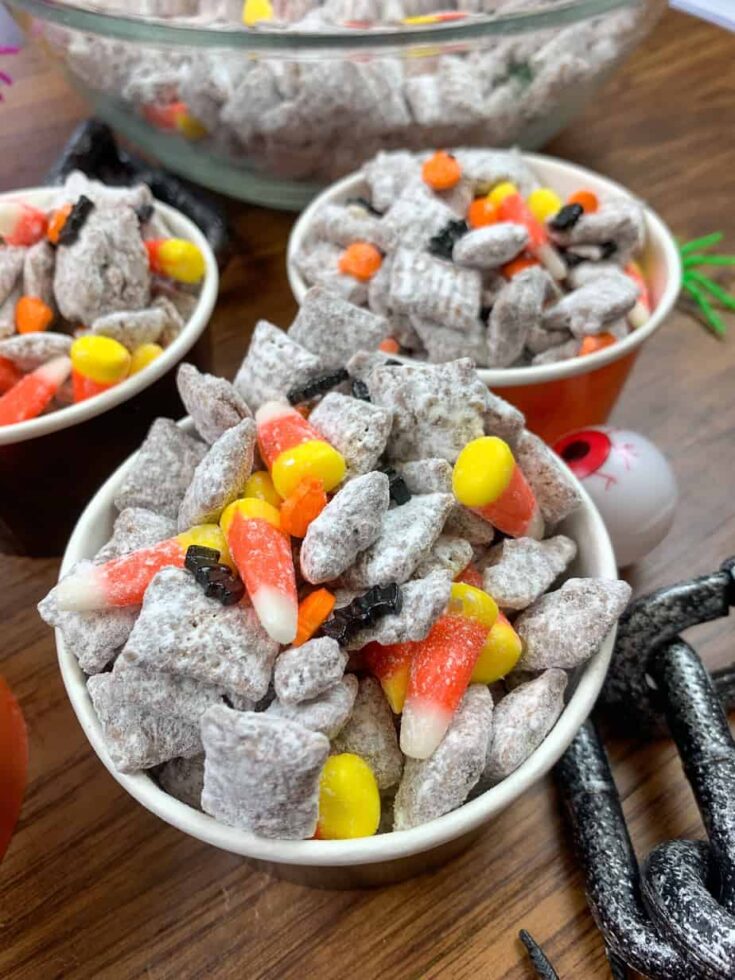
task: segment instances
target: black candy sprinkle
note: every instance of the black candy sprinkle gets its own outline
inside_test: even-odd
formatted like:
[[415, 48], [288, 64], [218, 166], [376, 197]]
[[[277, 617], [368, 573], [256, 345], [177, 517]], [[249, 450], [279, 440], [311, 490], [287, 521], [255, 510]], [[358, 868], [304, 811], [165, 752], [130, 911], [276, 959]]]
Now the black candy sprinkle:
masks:
[[346, 369], [342, 368], [314, 378], [289, 390], [287, 396], [289, 403], [293, 405], [310, 400], [326, 393], [341, 383], [349, 379], [349, 375]]
[[343, 645], [361, 630], [373, 626], [377, 620], [387, 615], [400, 613], [403, 605], [403, 595], [397, 583], [391, 583], [386, 586], [376, 586], [356, 598], [346, 606], [336, 610], [330, 618], [320, 627], [323, 633]]
[[352, 396], [357, 399], [369, 402], [371, 401], [369, 389], [367, 385], [363, 380], [356, 378], [352, 380], [351, 388]]
[[206, 597], [215, 599], [225, 606], [234, 604], [240, 601], [244, 594], [244, 586], [239, 577], [235, 575], [227, 565], [216, 563], [218, 564], [200, 564], [195, 570], [195, 581], [202, 586]]
[[390, 467], [386, 467], [381, 470], [389, 477], [389, 489], [390, 499], [398, 505], [406, 504], [411, 498], [411, 494], [402, 476], [396, 472], [396, 470]]
[[73, 206], [71, 211], [66, 219], [58, 236], [57, 244], [67, 246], [73, 244], [77, 239], [89, 215], [95, 206], [93, 202], [84, 195], [81, 195]]
[[220, 554], [219, 550], [202, 546], [190, 545], [187, 549], [185, 557], [185, 568], [195, 574], [197, 570], [200, 566], [211, 566], [219, 564]]
[[447, 225], [429, 240], [428, 247], [428, 251], [437, 257], [444, 259], [451, 260], [454, 244], [458, 240], [469, 231], [469, 227], [466, 221], [462, 219], [449, 221]]
[[346, 199], [345, 204], [348, 205], [358, 205], [371, 214], [377, 217], [382, 217], [382, 212], [376, 209], [369, 200], [361, 196], [355, 196]]
[[577, 222], [584, 212], [583, 207], [577, 203], [565, 205], [548, 222], [549, 226], [554, 230], [559, 231], [566, 231], [572, 228]]
[[492, 309], [492, 307], [484, 305], [480, 309], [480, 318], [483, 322], [487, 321]]
[[397, 366], [401, 367], [403, 366], [402, 362], [396, 360], [391, 358], [390, 358], [385, 361], [383, 366]]
[[613, 241], [606, 241], [601, 244], [602, 253], [600, 257], [604, 260], [609, 258], [617, 252], [617, 244]]

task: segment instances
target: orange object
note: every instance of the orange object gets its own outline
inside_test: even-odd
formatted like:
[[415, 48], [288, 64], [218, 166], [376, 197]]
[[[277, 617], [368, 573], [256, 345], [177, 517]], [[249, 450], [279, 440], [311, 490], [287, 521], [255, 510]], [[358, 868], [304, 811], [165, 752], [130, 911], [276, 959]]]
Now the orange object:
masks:
[[648, 313], [652, 308], [652, 303], [649, 288], [642, 271], [640, 267], [637, 263], [632, 261], [625, 268], [625, 274], [638, 286], [639, 292], [639, 298]]
[[59, 357], [50, 361], [23, 377], [0, 398], [0, 426], [9, 425], [32, 419], [41, 414], [51, 401], [60, 387], [68, 377], [71, 369], [71, 363], [69, 357]]
[[22, 296], [16, 304], [15, 313], [16, 329], [19, 334], [25, 334], [45, 331], [53, 321], [54, 315], [52, 309], [39, 297], [31, 296]]
[[76, 370], [72, 370], [72, 387], [74, 403], [78, 403], [98, 395], [112, 388], [120, 382], [105, 383], [101, 383], [85, 376]]
[[566, 276], [566, 266], [557, 252], [550, 240], [546, 227], [537, 221], [524, 199], [517, 191], [502, 198], [498, 208], [501, 221], [508, 221], [523, 225], [527, 230], [529, 237], [527, 249], [539, 262], [545, 266], [554, 279], [561, 280]]
[[581, 344], [578, 352], [578, 356], [585, 356], [610, 346], [616, 342], [616, 338], [610, 333], [604, 332], [594, 336], [586, 336]]
[[467, 218], [469, 225], [473, 228], [478, 228], [495, 223], [499, 220], [498, 209], [495, 204], [486, 197], [481, 197], [473, 200], [467, 212]]
[[4, 394], [20, 381], [23, 375], [13, 363], [8, 358], [0, 357], [0, 395]]
[[325, 588], [319, 588], [306, 596], [299, 604], [298, 610], [297, 631], [293, 646], [300, 646], [312, 637], [330, 615], [335, 605], [335, 596]]
[[372, 244], [365, 242], [355, 242], [348, 246], [341, 256], [339, 262], [339, 269], [341, 273], [352, 276], [361, 281], [368, 281], [377, 273], [382, 264], [382, 256], [379, 250]]
[[302, 538], [306, 535], [309, 525], [321, 512], [327, 505], [327, 496], [321, 481], [315, 478], [307, 478], [300, 483], [289, 497], [285, 499], [280, 508], [281, 524], [282, 530], [295, 537]]
[[538, 261], [530, 255], [522, 254], [501, 267], [501, 272], [507, 279], [511, 279], [516, 275], [526, 269], [533, 266], [539, 265]]
[[59, 238], [67, 219], [73, 208], [73, 204], [69, 203], [54, 211], [50, 219], [47, 230], [47, 238], [54, 245], [58, 244]]
[[410, 665], [418, 643], [408, 642], [389, 645], [382, 645], [372, 641], [362, 649], [365, 666], [378, 680], [394, 714], [400, 714], [403, 710], [408, 684]]
[[256, 416], [258, 448], [264, 462], [270, 470], [281, 453], [305, 442], [324, 440], [321, 435], [303, 416], [297, 409], [281, 403], [269, 402], [260, 407]]
[[434, 152], [432, 157], [425, 161], [422, 167], [422, 177], [425, 183], [435, 191], [443, 191], [448, 190], [455, 186], [461, 178], [462, 173], [460, 165], [454, 156], [442, 150]]
[[466, 568], [455, 577], [454, 581], [469, 585], [479, 589], [483, 589], [483, 576], [471, 562]]
[[18, 818], [27, 783], [28, 755], [28, 746], [26, 726], [20, 708], [7, 683], [0, 676], [0, 861], [5, 854]]
[[153, 103], [143, 106], [142, 112], [145, 119], [152, 124], [164, 130], [175, 130], [177, 126], [177, 120], [180, 114], [187, 111], [185, 103], [181, 102], [174, 102], [167, 104], [159, 104]]
[[581, 206], [585, 213], [595, 213], [599, 208], [599, 201], [596, 195], [591, 191], [582, 189], [578, 191], [570, 196], [567, 201], [567, 205], [576, 204]]
[[380, 342], [378, 349], [385, 353], [398, 353], [400, 350], [400, 344], [392, 337], [387, 337]]

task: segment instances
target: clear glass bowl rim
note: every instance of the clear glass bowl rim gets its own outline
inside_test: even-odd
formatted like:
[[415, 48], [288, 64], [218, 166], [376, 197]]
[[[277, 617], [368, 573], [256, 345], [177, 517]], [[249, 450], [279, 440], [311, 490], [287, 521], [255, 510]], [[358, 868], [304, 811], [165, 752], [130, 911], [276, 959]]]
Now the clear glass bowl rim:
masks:
[[123, 40], [171, 46], [226, 48], [243, 51], [325, 49], [347, 49], [398, 48], [424, 43], [476, 40], [481, 37], [511, 35], [566, 25], [624, 8], [645, 8], [650, 0], [561, 0], [553, 7], [502, 15], [472, 15], [469, 19], [413, 27], [313, 32], [297, 32], [274, 29], [257, 31], [224, 27], [201, 27], [135, 16], [92, 10], [70, 0], [7, 0], [8, 5], [26, 12], [40, 19], [69, 28]]

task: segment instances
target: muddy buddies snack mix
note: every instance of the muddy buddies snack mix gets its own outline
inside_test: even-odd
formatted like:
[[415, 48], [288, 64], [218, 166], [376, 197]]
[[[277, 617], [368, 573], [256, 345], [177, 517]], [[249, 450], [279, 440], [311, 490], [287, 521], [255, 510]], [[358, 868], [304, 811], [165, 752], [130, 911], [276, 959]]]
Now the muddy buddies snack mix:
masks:
[[[602, 199], [582, 188], [564, 203], [552, 188], [542, 187], [528, 162], [517, 151], [461, 150], [414, 156], [403, 151], [383, 152], [362, 167], [361, 196], [325, 204], [315, 215], [291, 261], [309, 289], [290, 336], [299, 341], [304, 310], [326, 309], [326, 290], [341, 313], [322, 317], [323, 331], [333, 349], [350, 342], [372, 314], [373, 333], [364, 328], [366, 349], [380, 347], [379, 326], [383, 325], [383, 344], [415, 359], [438, 363], [469, 357], [480, 367], [501, 368], [534, 366], [592, 353], [622, 339], [647, 320], [652, 306], [637, 262], [645, 241], [643, 210], [635, 200], [611, 196]], [[336, 275], [366, 287], [347, 298], [345, 286], [335, 287]]]
[[204, 256], [192, 241], [172, 237], [162, 217], [155, 211], [153, 197], [147, 185], [130, 188], [106, 187], [75, 170], [56, 192], [52, 206], [44, 211], [20, 200], [0, 202], [0, 425], [13, 424], [100, 394], [149, 366], [177, 337], [185, 325], [171, 297], [181, 296], [195, 302], [205, 271]]
[[[38, 607], [43, 619], [58, 628], [82, 668], [110, 757], [120, 772], [147, 772], [172, 796], [231, 826], [267, 837], [337, 839], [408, 829], [446, 814], [516, 770], [538, 748], [562, 712], [570, 672], [593, 657], [625, 606], [631, 589], [617, 580], [568, 578], [578, 546], [556, 526], [580, 503], [570, 474], [523, 427], [523, 417], [485, 389], [468, 359], [441, 365], [401, 365], [365, 352], [340, 365], [324, 360], [313, 328], [299, 334], [312, 350], [268, 326], [256, 333], [240, 373], [240, 393], [227, 382], [182, 367], [178, 380], [194, 411], [189, 431], [160, 418], [117, 488], [116, 503], [122, 509], [111, 541], [99, 555], [72, 568]], [[298, 378], [278, 359], [303, 352], [316, 361], [310, 378]], [[358, 379], [366, 388], [361, 399], [343, 393]]]
[[[437, 145], [509, 145], [542, 141], [549, 136], [550, 119], [568, 120], [585, 92], [609, 72], [644, 34], [655, 17], [655, 4], [644, 3], [553, 27], [557, 0], [280, 0], [272, 4], [183, 0], [132, 5], [137, 14], [164, 18], [168, 24], [218, 31], [222, 41], [196, 48], [182, 37], [178, 45], [160, 46], [56, 27], [49, 38], [73, 74], [103, 105], [112, 101], [116, 112], [129, 114], [136, 126], [155, 127], [157, 140], [170, 139], [172, 157], [185, 139], [187, 154], [198, 156], [201, 172], [208, 156], [247, 169], [288, 181], [330, 181], [356, 168], [380, 150], [418, 150]], [[547, 15], [543, 29], [527, 30], [516, 25], [464, 39], [443, 36], [444, 29], [539, 13]], [[356, 213], [347, 224], [327, 212], [320, 221], [334, 235], [351, 233], [382, 246], [369, 215]], [[287, 54], [260, 45], [257, 59], [229, 44], [232, 33], [245, 28], [260, 35], [272, 34]], [[325, 35], [326, 57], [318, 58], [298, 46], [316, 32]], [[363, 46], [373, 31], [394, 36], [394, 48]], [[373, 203], [381, 211], [397, 180], [387, 175]], [[130, 15], [131, 3], [105, 1], [104, 6]], [[416, 29], [433, 32], [431, 41], [411, 42]], [[359, 58], [351, 46], [351, 35], [362, 43]], [[498, 179], [515, 179], [511, 171]], [[482, 164], [473, 172], [485, 176]]]

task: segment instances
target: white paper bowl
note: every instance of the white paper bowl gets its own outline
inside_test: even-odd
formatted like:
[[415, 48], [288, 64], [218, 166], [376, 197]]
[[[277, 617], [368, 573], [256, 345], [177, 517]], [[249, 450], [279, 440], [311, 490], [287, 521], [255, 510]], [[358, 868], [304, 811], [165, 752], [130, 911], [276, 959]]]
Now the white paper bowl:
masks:
[[[145, 774], [125, 775], [116, 771], [106, 749], [101, 728], [86, 688], [85, 676], [57, 629], [56, 640], [60, 668], [71, 704], [91, 745], [111, 774], [138, 802], [170, 824], [197, 839], [248, 858], [280, 876], [322, 887], [354, 887], [383, 884], [411, 876], [438, 864], [464, 849], [491, 819], [539, 779], [555, 764], [591, 711], [604, 680], [614, 643], [614, 629], [596, 654], [578, 673], [570, 686], [572, 693], [559, 721], [541, 746], [510, 777], [469, 803], [429, 823], [410, 830], [350, 841], [285, 841], [264, 839], [225, 825], [167, 795]], [[562, 530], [578, 542], [579, 553], [569, 575], [617, 577], [614, 554], [602, 520], [586, 492], [582, 489], [583, 505], [561, 525]], [[91, 557], [110, 536], [115, 515], [113, 496], [132, 460], [128, 460], [106, 481], [84, 511], [67, 546], [60, 572], [63, 576], [77, 560]], [[190, 420], [181, 423], [186, 431], [193, 431]]]
[[[156, 200], [154, 207], [174, 236], [195, 242], [205, 258], [205, 274], [194, 310], [179, 335], [154, 362], [129, 379], [95, 397], [13, 425], [0, 427], [0, 551], [41, 556], [59, 554], [80, 512], [101, 482], [141, 441], [152, 420], [159, 414], [178, 414], [181, 410], [175, 384], [175, 366], [186, 356], [207, 368], [207, 358], [200, 340], [208, 324], [218, 293], [219, 278], [216, 258], [200, 229], [181, 212]], [[45, 209], [51, 208], [58, 189], [45, 187], [14, 191], [0, 196], [0, 202], [16, 198]], [[48, 507], [48, 493], [54, 489], [54, 508]]]
[[[573, 429], [605, 422], [642, 346], [662, 324], [673, 308], [681, 289], [682, 267], [676, 241], [667, 226], [652, 209], [644, 207], [647, 241], [639, 261], [648, 282], [653, 306], [652, 315], [646, 323], [615, 344], [587, 356], [571, 358], [555, 364], [503, 369], [479, 369], [478, 373], [485, 384], [521, 409], [526, 416], [528, 427], [550, 442]], [[584, 167], [547, 155], [523, 153], [525, 159], [543, 184], [553, 188], [563, 199], [581, 188], [589, 189], [604, 198], [617, 197], [636, 198], [631, 192], [616, 182]], [[308, 236], [316, 213], [325, 205], [368, 193], [368, 188], [360, 173], [356, 172], [331, 185], [306, 208], [292, 229], [287, 252], [287, 274], [294, 297], [300, 303], [309, 287], [294, 265], [294, 258]]]

